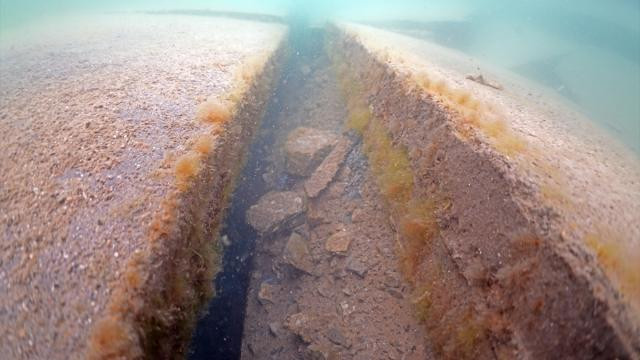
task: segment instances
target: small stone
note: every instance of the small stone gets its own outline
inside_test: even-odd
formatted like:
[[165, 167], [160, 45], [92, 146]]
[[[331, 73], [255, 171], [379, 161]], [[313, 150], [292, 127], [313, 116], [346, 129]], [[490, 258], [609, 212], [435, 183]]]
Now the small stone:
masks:
[[339, 359], [338, 355], [330, 349], [320, 344], [314, 343], [309, 345], [306, 349], [304, 353], [304, 359], [313, 360], [324, 360]]
[[258, 298], [260, 302], [264, 305], [268, 302], [270, 303], [274, 303], [274, 297], [278, 290], [278, 286], [270, 284], [266, 282], [262, 282], [258, 293]]
[[323, 281], [318, 287], [317, 290], [320, 295], [326, 298], [331, 298], [332, 294], [332, 286], [327, 281]]
[[355, 306], [349, 304], [348, 300], [343, 300], [338, 304], [337, 308], [339, 313], [344, 317], [348, 316], [349, 315], [355, 311]]
[[268, 324], [269, 328], [269, 331], [272, 336], [276, 337], [280, 336], [281, 330], [282, 332], [282, 327], [280, 323], [278, 322], [272, 322]]
[[396, 288], [400, 287], [400, 281], [397, 276], [396, 276], [393, 274], [386, 274], [384, 279], [384, 283], [387, 287]]
[[311, 343], [312, 339], [313, 332], [313, 328], [312, 323], [314, 322], [314, 318], [310, 315], [305, 313], [297, 313], [289, 316], [285, 323], [285, 327], [293, 333], [298, 336], [306, 343]]
[[306, 241], [298, 233], [292, 233], [288, 240], [283, 253], [284, 262], [299, 270], [312, 275], [314, 266], [312, 260]]
[[385, 290], [392, 296], [398, 299], [403, 299], [404, 297], [404, 296], [401, 292], [397, 290], [392, 288], [389, 288]]
[[346, 269], [351, 272], [357, 275], [361, 278], [364, 278], [365, 275], [368, 269], [367, 270], [367, 265], [362, 261], [356, 258], [351, 258], [347, 260], [347, 262]]
[[306, 210], [306, 205], [302, 196], [294, 192], [288, 191], [283, 192], [270, 192], [261, 197], [258, 202], [250, 207], [246, 215], [248, 224], [250, 225], [261, 235], [271, 234], [289, 227], [293, 227], [299, 225], [302, 219], [302, 215]]
[[350, 245], [352, 236], [349, 232], [342, 230], [344, 231], [339, 231], [335, 233], [328, 238], [325, 243], [325, 249], [330, 252], [336, 254], [342, 255], [346, 255]]
[[227, 247], [231, 245], [231, 242], [228, 236], [226, 235], [222, 235], [220, 239], [220, 240], [223, 245], [223, 246]]
[[254, 347], [251, 342], [247, 342], [247, 348], [252, 355], [255, 355], [256, 354], [256, 350], [255, 352]]
[[342, 346], [346, 348], [350, 348], [351, 344], [349, 340], [345, 337], [340, 329], [334, 327], [327, 329], [326, 335], [329, 340], [334, 344]]
[[315, 227], [324, 224], [330, 223], [331, 220], [327, 212], [317, 208], [316, 206], [309, 206], [307, 213], [307, 222], [310, 226]]
[[308, 239], [310, 234], [309, 233], [309, 225], [306, 223], [295, 228], [293, 231], [294, 232], [302, 236], [303, 238]]
[[365, 213], [363, 209], [357, 208], [351, 214], [351, 220], [353, 223], [362, 222], [364, 219], [364, 215]]

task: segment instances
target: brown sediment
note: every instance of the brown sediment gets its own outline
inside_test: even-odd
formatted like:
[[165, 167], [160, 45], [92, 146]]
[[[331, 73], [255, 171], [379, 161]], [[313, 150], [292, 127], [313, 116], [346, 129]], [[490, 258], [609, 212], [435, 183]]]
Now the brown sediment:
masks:
[[[459, 90], [448, 84], [457, 80], [454, 70], [443, 70], [442, 65], [420, 63], [420, 44], [409, 44], [410, 56], [392, 49], [405, 41], [402, 37], [355, 25], [342, 25], [332, 29], [329, 48], [350, 104], [350, 125], [362, 133], [366, 151], [400, 237], [399, 246], [406, 277], [413, 285], [418, 316], [425, 321], [434, 350], [445, 358], [578, 357], [635, 357], [638, 353], [638, 318], [633, 306], [639, 301], [636, 278], [630, 264], [639, 261], [635, 237], [640, 230], [626, 212], [621, 220], [622, 204], [635, 209], [637, 199], [622, 200], [598, 183], [597, 172], [579, 159], [581, 152], [590, 152], [589, 136], [582, 134], [567, 136], [554, 127], [542, 128], [535, 122], [542, 118], [553, 125], [557, 120], [532, 108], [529, 113], [512, 110], [512, 90], [489, 94], [490, 89]], [[605, 174], [621, 186], [615, 190], [635, 193], [639, 171], [631, 158], [612, 145], [610, 150], [599, 148], [619, 172]], [[599, 235], [584, 238], [585, 230], [600, 222], [619, 223], [627, 229], [609, 248]], [[549, 184], [561, 183], [598, 193], [599, 197], [572, 195]], [[587, 200], [579, 211], [573, 205], [579, 198]], [[590, 179], [577, 185], [577, 173]], [[597, 208], [606, 202], [613, 210]], [[550, 153], [551, 148], [561, 148], [561, 153]], [[589, 247], [596, 249], [596, 259]], [[622, 255], [620, 248], [630, 251]]]

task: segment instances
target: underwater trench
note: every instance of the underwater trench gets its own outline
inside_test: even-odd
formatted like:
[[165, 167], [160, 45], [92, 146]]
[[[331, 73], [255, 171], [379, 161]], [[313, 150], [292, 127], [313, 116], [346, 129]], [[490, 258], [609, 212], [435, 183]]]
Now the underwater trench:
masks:
[[[556, 235], [540, 228], [546, 222], [520, 209], [518, 188], [505, 177], [501, 163], [516, 151], [496, 140], [495, 153], [478, 150], [470, 139], [484, 129], [482, 121], [475, 121], [473, 130], [456, 123], [455, 112], [476, 102], [438, 82], [419, 90], [425, 81], [397, 73], [383, 56], [376, 58], [357, 37], [346, 35], [337, 28], [313, 29], [302, 24], [293, 25], [289, 38], [289, 54], [234, 193], [221, 235], [229, 240], [223, 256], [223, 270], [215, 280], [216, 296], [209, 305], [208, 314], [198, 323], [189, 351], [189, 359], [262, 359], [268, 354], [273, 358], [333, 358], [340, 355], [349, 358], [491, 358], [529, 352], [541, 358], [551, 349], [567, 356], [580, 349], [585, 356], [603, 348], [612, 354], [628, 355], [628, 325], [623, 317], [620, 334], [607, 318], [610, 305], [592, 295], [589, 285], [593, 278], [574, 279], [576, 271], [559, 250], [549, 246]], [[307, 209], [305, 223], [267, 246], [246, 221], [245, 213], [267, 190], [300, 190], [302, 179], [289, 176], [281, 169], [275, 172], [276, 184], [263, 178], [282, 138], [297, 125], [329, 129], [354, 142], [350, 158], [366, 159], [363, 201], [354, 205], [344, 197], [347, 182], [357, 168], [347, 160], [328, 189], [330, 201], [322, 196], [309, 201], [326, 212]], [[312, 63], [320, 57], [327, 59], [324, 83], [336, 82], [334, 89], [346, 109], [340, 127], [324, 124], [324, 117], [299, 121], [284, 114], [303, 103], [308, 113], [328, 110], [310, 100], [328, 88], [307, 86], [316, 80]], [[291, 269], [284, 255], [294, 236], [302, 237], [311, 249], [314, 270]], [[351, 229], [353, 238], [349, 256], [329, 254], [328, 239], [347, 228]], [[550, 321], [562, 325], [551, 332], [532, 325]], [[260, 298], [263, 287], [275, 293], [267, 306]], [[575, 308], [570, 300], [575, 294], [584, 301], [584, 307]], [[392, 345], [380, 350], [368, 345], [372, 341]], [[353, 313], [349, 304], [355, 300], [360, 311]], [[497, 134], [507, 139], [512, 134], [503, 129]], [[383, 327], [387, 333], [366, 333]], [[326, 81], [328, 72], [336, 79]], [[510, 258], [500, 257], [507, 250]], [[528, 299], [535, 293], [535, 304]], [[298, 320], [305, 326], [295, 327]]]
[[[260, 196], [269, 190], [262, 175], [265, 171], [266, 157], [270, 154], [279, 131], [283, 126], [281, 112], [288, 108], [287, 101], [291, 102], [296, 96], [290, 96], [307, 81], [305, 72], [301, 70], [303, 66], [314, 58], [322, 51], [323, 30], [307, 28], [302, 20], [292, 19], [291, 31], [287, 42], [288, 48], [288, 55], [282, 68], [279, 80], [268, 103], [265, 113], [255, 138], [250, 146], [246, 162], [232, 196], [230, 206], [220, 233], [225, 239], [222, 268], [215, 280], [215, 295], [208, 305], [206, 313], [198, 322], [189, 349], [188, 358], [193, 360], [202, 359], [240, 359], [247, 291], [252, 270], [252, 261], [257, 235], [255, 230], [246, 223], [246, 212], [250, 206], [256, 203]], [[291, 179], [283, 172], [277, 182], [277, 187], [284, 189], [289, 187]]]

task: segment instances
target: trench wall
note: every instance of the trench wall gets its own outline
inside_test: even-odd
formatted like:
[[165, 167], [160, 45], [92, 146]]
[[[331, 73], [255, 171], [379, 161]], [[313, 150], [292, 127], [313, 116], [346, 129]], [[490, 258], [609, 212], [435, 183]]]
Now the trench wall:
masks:
[[186, 349], [200, 311], [213, 295], [213, 280], [220, 267], [221, 255], [218, 245], [218, 231], [237, 177], [243, 166], [248, 147], [256, 132], [287, 52], [283, 42], [275, 52], [251, 59], [237, 75], [235, 88], [227, 94], [225, 99], [210, 100], [197, 112], [205, 126], [204, 131], [185, 145], [190, 150], [173, 160], [174, 183], [148, 227], [148, 245], [132, 255], [111, 295], [106, 309], [93, 327], [87, 346], [86, 357], [91, 359], [132, 358], [174, 358], [186, 355]]
[[[437, 94], [445, 87], [437, 84], [430, 92], [418, 85], [415, 78], [397, 72], [385, 58], [369, 50], [359, 39], [337, 25], [328, 29], [327, 48], [349, 103], [348, 127], [362, 134], [365, 150], [398, 234], [398, 247], [402, 260], [400, 266], [414, 291], [413, 302], [428, 331], [430, 343], [441, 358], [637, 358], [639, 349], [637, 327], [628, 315], [630, 310], [618, 300], [617, 292], [606, 279], [588, 252], [582, 248], [567, 246], [556, 215], [550, 210], [540, 211], [540, 203], [531, 184], [520, 180], [516, 167], [508, 155], [520, 145], [510, 140], [490, 147], [472, 128], [460, 126], [459, 115]], [[470, 101], [462, 96], [459, 103]]]

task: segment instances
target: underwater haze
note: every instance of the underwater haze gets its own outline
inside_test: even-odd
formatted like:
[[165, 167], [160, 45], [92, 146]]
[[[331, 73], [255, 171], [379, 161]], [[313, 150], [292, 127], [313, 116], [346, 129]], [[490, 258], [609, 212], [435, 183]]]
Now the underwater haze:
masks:
[[445, 46], [459, 50], [483, 62], [512, 71], [534, 81], [561, 96], [636, 151], [640, 150], [640, 0], [585, 1], [528, 0], [514, 1], [493, 0], [473, 1], [339, 1], [335, 0], [323, 1], [278, 0], [264, 1], [175, 1], [121, 1], [99, 2], [80, 1], [2, 0], [0, 4], [0, 31], [4, 35], [45, 18], [50, 20], [69, 13], [90, 12], [206, 10], [257, 13], [277, 15], [286, 18], [296, 18], [320, 25], [330, 19], [341, 19], [367, 23], [413, 36], [425, 38]]
[[0, 359], [98, 359], [315, 359], [640, 358], [640, 173], [640, 0], [181, 0], [0, 0], [0, 187]]

